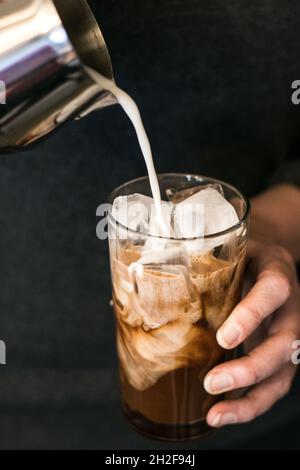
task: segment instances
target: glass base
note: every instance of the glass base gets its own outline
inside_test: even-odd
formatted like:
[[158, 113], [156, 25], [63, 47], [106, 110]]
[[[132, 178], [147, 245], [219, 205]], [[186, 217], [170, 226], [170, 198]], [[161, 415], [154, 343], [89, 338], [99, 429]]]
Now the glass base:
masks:
[[174, 441], [183, 441], [195, 439], [203, 437], [210, 433], [215, 431], [216, 429], [209, 427], [205, 419], [190, 424], [170, 425], [151, 421], [142, 415], [142, 414], [131, 411], [127, 406], [123, 404], [123, 412], [126, 418], [136, 431], [148, 437], [159, 440]]

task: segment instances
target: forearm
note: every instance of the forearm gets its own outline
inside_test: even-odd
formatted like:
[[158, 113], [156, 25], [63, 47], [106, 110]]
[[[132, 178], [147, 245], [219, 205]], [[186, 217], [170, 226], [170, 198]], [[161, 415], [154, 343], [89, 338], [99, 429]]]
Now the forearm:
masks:
[[253, 238], [260, 239], [269, 243], [279, 244], [285, 247], [293, 256], [296, 262], [300, 260], [300, 190], [298, 187], [286, 184], [275, 186], [260, 194], [251, 200], [252, 211], [250, 227], [250, 234]]

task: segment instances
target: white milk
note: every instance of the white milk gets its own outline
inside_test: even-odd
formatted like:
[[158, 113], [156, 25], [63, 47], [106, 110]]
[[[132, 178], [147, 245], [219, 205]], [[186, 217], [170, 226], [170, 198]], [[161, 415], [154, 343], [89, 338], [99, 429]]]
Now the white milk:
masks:
[[113, 81], [106, 78], [99, 73], [85, 65], [86, 70], [93, 80], [100, 85], [101, 88], [110, 92], [117, 100], [131, 121], [135, 129], [141, 150], [146, 164], [153, 198], [160, 225], [161, 225], [162, 233], [166, 233], [166, 226], [164, 222], [161, 204], [161, 197], [159, 185], [153, 161], [151, 146], [144, 127], [138, 107], [132, 98], [125, 92], [116, 85]]

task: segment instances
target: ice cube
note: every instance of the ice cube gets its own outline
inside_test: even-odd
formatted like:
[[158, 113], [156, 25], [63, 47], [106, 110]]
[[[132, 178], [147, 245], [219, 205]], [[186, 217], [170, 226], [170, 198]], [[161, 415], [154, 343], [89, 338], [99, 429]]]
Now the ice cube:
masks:
[[204, 221], [205, 209], [202, 201], [198, 202], [198, 200], [195, 196], [191, 196], [191, 197], [180, 203], [175, 207], [174, 216], [174, 228], [175, 234], [177, 238], [192, 238], [199, 237], [204, 235]]
[[180, 265], [188, 269], [190, 264], [190, 258], [188, 254], [182, 246], [175, 246], [170, 248], [160, 249], [154, 247], [155, 249], [144, 250], [142, 255], [139, 259], [132, 262], [129, 267], [129, 271], [131, 274], [134, 273], [141, 278], [144, 272], [144, 268], [152, 269], [159, 269], [158, 265], [162, 266], [169, 265]]
[[135, 274], [136, 291], [133, 293], [136, 304], [133, 306], [140, 314], [143, 319], [143, 326], [146, 330], [160, 327], [160, 326], [176, 320], [182, 317], [188, 319], [192, 323], [200, 319], [202, 312], [198, 296], [195, 287], [191, 281], [186, 267], [181, 265], [152, 265], [144, 269], [142, 275]]
[[168, 188], [165, 192], [167, 199], [175, 204], [177, 204], [181, 202], [194, 194], [199, 192], [201, 190], [208, 188], [212, 188], [217, 190], [220, 194], [224, 196], [224, 193], [222, 185], [218, 183], [210, 183], [212, 184], [207, 184], [192, 186], [192, 187], [179, 190], [174, 188]]
[[183, 237], [188, 238], [206, 235], [211, 235], [225, 230], [238, 223], [239, 219], [234, 208], [216, 189], [210, 187], [199, 191], [178, 204], [175, 209], [175, 221], [178, 231]]
[[241, 276], [244, 268], [244, 261], [245, 255], [241, 253], [241, 257], [231, 261], [224, 260], [215, 258], [212, 253], [196, 256], [191, 255], [191, 279], [201, 300], [201, 305], [206, 319], [211, 328], [217, 330], [230, 313], [239, 300]]
[[163, 224], [162, 224], [155, 205], [153, 198], [141, 194], [135, 193], [127, 196], [120, 196], [115, 199], [113, 204], [112, 213], [113, 218], [125, 227], [126, 227], [134, 231], [155, 236], [171, 237], [171, 219], [173, 207], [173, 203], [166, 201], [161, 201], [161, 207], [163, 220]]
[[112, 215], [115, 220], [124, 226], [134, 231], [143, 232], [147, 233], [149, 221], [149, 215], [150, 201], [148, 201], [152, 199], [144, 195], [136, 194], [125, 196], [120, 196], [115, 199], [113, 204], [112, 211]]
[[178, 246], [179, 247], [168, 248], [164, 250], [154, 250], [144, 251], [142, 257], [141, 256], [136, 263], [144, 265], [157, 264], [169, 264], [171, 263], [176, 264], [180, 264], [184, 265], [188, 267], [189, 263], [189, 259], [183, 248]]

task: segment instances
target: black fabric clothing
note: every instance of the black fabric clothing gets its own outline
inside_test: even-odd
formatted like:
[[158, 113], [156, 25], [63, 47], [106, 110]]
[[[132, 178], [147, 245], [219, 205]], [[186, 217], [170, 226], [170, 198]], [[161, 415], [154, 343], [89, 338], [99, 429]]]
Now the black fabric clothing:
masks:
[[[150, 135], [158, 171], [170, 170], [200, 172], [232, 182], [249, 195], [253, 195], [264, 187], [280, 166], [286, 181], [300, 183], [299, 144], [300, 105], [292, 104], [292, 83], [299, 75], [299, 42], [296, 37], [300, 24], [297, 2], [289, 0], [284, 3], [279, 0], [248, 1], [230, 0], [191, 0], [184, 2], [177, 0], [119, 2], [115, 0], [110, 2], [91, 2], [102, 29], [111, 54], [117, 81], [129, 91], [141, 106], [147, 129]], [[105, 130], [111, 121], [107, 114], [102, 117], [106, 122]], [[133, 141], [129, 149], [139, 152]], [[128, 148], [123, 149], [125, 162]], [[281, 181], [280, 172], [276, 178], [276, 183]], [[139, 159], [140, 171], [145, 172]], [[125, 142], [120, 134], [120, 142]], [[290, 168], [289, 161], [294, 162]]]
[[[1, 282], [0, 289], [0, 338], [7, 343], [7, 365], [0, 367], [0, 448], [105, 448], [109, 449], [164, 448], [230, 449], [249, 448], [299, 448], [298, 430], [300, 413], [298, 378], [291, 393], [264, 416], [246, 425], [226, 428], [201, 441], [172, 445], [151, 441], [136, 434], [124, 421], [120, 413], [113, 316], [109, 302], [111, 293], [107, 243], [96, 239], [96, 208], [117, 185], [146, 173], [134, 131], [122, 110], [115, 106], [93, 114], [78, 122], [71, 123], [28, 152], [0, 157]], [[279, 181], [299, 182], [299, 150], [300, 108], [291, 103], [291, 83], [300, 76], [300, 3], [295, 1], [283, 0], [142, 0], [96, 0], [90, 2], [99, 21], [111, 55], [117, 82], [135, 98], [140, 107], [152, 144], [158, 172], [191, 172], [223, 179], [235, 185], [250, 196]]]

